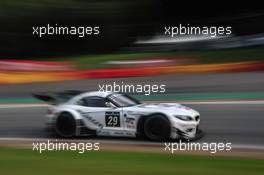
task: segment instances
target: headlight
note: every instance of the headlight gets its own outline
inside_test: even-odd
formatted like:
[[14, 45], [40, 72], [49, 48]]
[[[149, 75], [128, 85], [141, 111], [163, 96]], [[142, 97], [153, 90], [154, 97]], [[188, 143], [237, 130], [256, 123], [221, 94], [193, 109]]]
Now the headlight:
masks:
[[189, 116], [179, 115], [177, 115], [173, 117], [177, 117], [175, 118], [185, 121], [192, 121], [193, 119], [193, 118]]

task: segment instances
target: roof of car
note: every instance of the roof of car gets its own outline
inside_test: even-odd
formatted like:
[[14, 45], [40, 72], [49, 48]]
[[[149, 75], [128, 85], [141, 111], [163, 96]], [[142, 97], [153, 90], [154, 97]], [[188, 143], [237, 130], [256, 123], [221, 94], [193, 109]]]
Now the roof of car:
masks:
[[86, 92], [81, 94], [81, 96], [95, 96], [104, 97], [102, 98], [106, 97], [111, 94], [114, 94], [114, 92], [106, 91], [108, 92], [102, 91], [94, 91], [90, 92]]

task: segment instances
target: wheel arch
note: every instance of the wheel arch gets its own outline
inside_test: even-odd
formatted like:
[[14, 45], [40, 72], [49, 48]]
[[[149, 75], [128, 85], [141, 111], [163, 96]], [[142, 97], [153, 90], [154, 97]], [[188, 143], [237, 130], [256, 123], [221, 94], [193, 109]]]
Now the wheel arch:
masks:
[[75, 120], [82, 119], [82, 115], [81, 117], [80, 113], [75, 110], [71, 109], [64, 109], [60, 110], [56, 115], [56, 118], [63, 113], [67, 113], [71, 114], [74, 118]]

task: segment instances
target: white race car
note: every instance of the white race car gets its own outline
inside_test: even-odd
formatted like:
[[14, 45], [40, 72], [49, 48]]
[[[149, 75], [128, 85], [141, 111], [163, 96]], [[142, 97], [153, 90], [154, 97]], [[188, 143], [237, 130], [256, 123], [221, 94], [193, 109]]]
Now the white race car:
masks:
[[46, 117], [48, 127], [54, 131], [60, 136], [64, 137], [85, 136], [93, 135], [102, 136], [135, 137], [140, 136], [144, 136], [153, 141], [161, 141], [171, 139], [182, 139], [193, 140], [198, 134], [198, 128], [200, 121], [200, 114], [196, 111], [188, 107], [175, 103], [140, 104], [140, 102], [125, 94], [109, 92], [89, 92], [70, 91], [51, 95], [43, 94], [34, 94], [35, 97], [51, 104], [53, 104], [48, 110]]

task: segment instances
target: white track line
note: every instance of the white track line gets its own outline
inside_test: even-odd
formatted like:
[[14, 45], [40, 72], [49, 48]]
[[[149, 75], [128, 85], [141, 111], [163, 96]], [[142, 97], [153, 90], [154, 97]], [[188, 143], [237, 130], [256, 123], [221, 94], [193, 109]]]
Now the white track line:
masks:
[[210, 104], [254, 104], [252, 105], [259, 104], [264, 104], [264, 100], [258, 100], [254, 101], [189, 101], [191, 102], [183, 101], [179, 103], [186, 104], [207, 104], [205, 105]]
[[46, 107], [50, 105], [47, 104], [1, 104], [0, 107], [0, 109], [11, 108], [27, 108], [42, 107]]
[[[211, 105], [216, 105], [233, 104], [244, 104], [257, 105], [264, 104], [264, 100], [254, 100], [254, 101], [247, 100], [245, 101], [170, 101], [165, 103], [174, 103], [191, 104]], [[39, 104], [0, 104], [0, 109], [11, 108], [29, 108], [42, 107], [46, 107], [51, 105], [45, 104], [41, 104], [41, 103]], [[154, 103], [149, 101], [145, 103]], [[161, 103], [166, 101], [158, 101], [161, 102]]]

